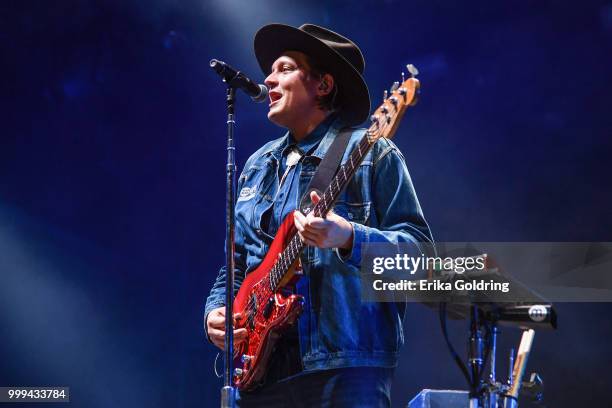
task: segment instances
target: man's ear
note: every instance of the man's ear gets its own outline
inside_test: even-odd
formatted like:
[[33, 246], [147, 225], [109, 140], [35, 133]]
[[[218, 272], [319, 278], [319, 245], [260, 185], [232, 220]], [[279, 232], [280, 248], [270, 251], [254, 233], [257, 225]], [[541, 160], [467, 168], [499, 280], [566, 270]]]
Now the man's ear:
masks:
[[317, 90], [317, 94], [320, 96], [324, 96], [328, 94], [333, 90], [334, 86], [334, 80], [333, 76], [329, 74], [324, 74], [321, 78], [320, 84]]

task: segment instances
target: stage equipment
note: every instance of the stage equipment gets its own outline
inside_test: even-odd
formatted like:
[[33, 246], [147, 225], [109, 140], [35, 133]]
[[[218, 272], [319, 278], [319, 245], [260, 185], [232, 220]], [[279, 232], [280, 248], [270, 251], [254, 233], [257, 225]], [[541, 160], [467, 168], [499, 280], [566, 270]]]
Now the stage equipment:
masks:
[[[452, 298], [460, 301], [464, 304], [452, 305], [453, 318], [469, 319], [468, 357], [466, 365], [454, 349], [449, 339], [446, 324], [446, 316], [449, 305], [445, 302], [440, 303], [440, 320], [443, 334], [452, 356], [464, 375], [469, 385], [469, 391], [424, 390], [409, 402], [408, 408], [431, 408], [435, 407], [456, 408], [518, 408], [519, 393], [536, 401], [543, 401], [543, 381], [537, 373], [531, 373], [530, 381], [523, 382], [524, 376], [536, 329], [557, 329], [557, 316], [555, 310], [551, 304], [534, 292], [508, 277], [500, 274], [498, 268], [489, 270], [465, 273], [460, 279], [479, 279], [484, 276], [495, 281], [504, 281], [516, 286], [520, 292], [518, 296], [522, 299], [530, 299], [530, 303], [520, 302], [505, 302], [483, 301], [487, 297], [481, 293], [460, 294]], [[508, 380], [504, 383], [496, 379], [496, 364], [497, 342], [500, 325], [522, 329], [522, 336], [516, 357], [511, 349]], [[434, 271], [428, 279], [437, 278], [446, 275], [440, 271]], [[487, 380], [483, 380], [485, 368], [489, 363], [489, 374]], [[454, 278], [446, 274], [449, 280]]]

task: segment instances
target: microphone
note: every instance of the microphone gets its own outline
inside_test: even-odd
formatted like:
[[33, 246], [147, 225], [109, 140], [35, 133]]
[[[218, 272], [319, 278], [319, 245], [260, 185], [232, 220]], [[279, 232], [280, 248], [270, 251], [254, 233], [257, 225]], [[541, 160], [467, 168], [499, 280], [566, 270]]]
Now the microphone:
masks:
[[212, 58], [209, 64], [212, 69], [224, 79], [222, 80], [232, 87], [241, 89], [256, 102], [262, 102], [268, 98], [268, 88], [262, 84], [258, 84], [239, 71], [224, 62]]

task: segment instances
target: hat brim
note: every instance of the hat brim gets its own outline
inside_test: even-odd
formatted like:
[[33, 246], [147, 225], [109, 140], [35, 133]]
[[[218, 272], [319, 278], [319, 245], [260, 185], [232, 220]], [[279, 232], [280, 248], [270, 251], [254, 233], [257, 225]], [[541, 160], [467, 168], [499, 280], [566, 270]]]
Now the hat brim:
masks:
[[329, 70], [339, 87], [338, 100], [341, 110], [339, 114], [345, 124], [349, 126], [361, 124], [369, 117], [370, 109], [370, 100], [368, 88], [361, 74], [341, 55], [317, 38], [297, 28], [282, 24], [270, 24], [263, 27], [256, 33], [254, 41], [254, 51], [261, 69], [266, 76], [270, 74], [272, 65], [277, 58], [287, 51], [300, 51], [317, 61], [323, 61], [325, 68]]

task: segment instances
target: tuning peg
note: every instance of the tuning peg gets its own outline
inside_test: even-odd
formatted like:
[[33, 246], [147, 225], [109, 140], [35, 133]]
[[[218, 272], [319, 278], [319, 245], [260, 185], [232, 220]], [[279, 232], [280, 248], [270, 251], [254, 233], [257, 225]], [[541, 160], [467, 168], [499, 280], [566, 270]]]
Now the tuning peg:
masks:
[[384, 90], [384, 93], [383, 100], [386, 100], [388, 97], [388, 91], [386, 90]]
[[405, 82], [405, 73], [402, 71], [401, 73], [402, 83]]
[[399, 87], [399, 82], [397, 81], [395, 81], [392, 86], [391, 89], [391, 93], [392, 93], [398, 89]]
[[410, 74], [413, 78], [419, 74], [419, 72], [417, 68], [412, 64], [408, 64], [407, 67], [407, 69]]

